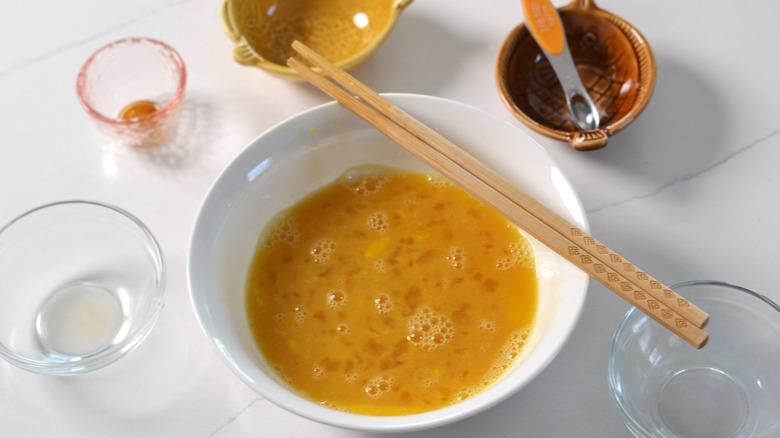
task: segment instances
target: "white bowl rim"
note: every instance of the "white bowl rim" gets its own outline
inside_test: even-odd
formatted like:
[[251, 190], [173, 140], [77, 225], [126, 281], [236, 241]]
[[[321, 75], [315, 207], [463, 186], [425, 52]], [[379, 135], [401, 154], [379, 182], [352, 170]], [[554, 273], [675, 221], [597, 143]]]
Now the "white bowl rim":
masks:
[[[584, 272], [577, 270], [576, 281], [579, 285], [564, 333], [560, 342], [545, 355], [543, 360], [539, 357], [529, 357], [522, 363], [533, 367], [534, 371], [524, 375], [522, 381], [509, 385], [495, 385], [459, 403], [436, 410], [417, 414], [397, 416], [371, 416], [335, 411], [310, 401], [301, 401], [302, 396], [294, 395], [277, 397], [261, 394], [271, 402], [300, 416], [325, 424], [348, 429], [383, 432], [395, 432], [421, 430], [443, 425], [471, 416], [488, 408], [510, 396], [533, 379], [555, 358], [570, 336], [579, 320], [587, 293], [589, 278]], [[193, 226], [187, 256], [187, 279], [190, 297], [199, 325], [214, 346], [219, 356], [238, 377], [256, 391], [254, 378], [235, 368], [235, 363], [228, 357], [220, 340], [210, 333], [207, 311], [198, 301], [198, 286], [193, 278], [197, 270], [194, 266], [194, 254], [198, 247], [197, 237], [200, 231], [203, 212], [210, 204], [221, 181], [250, 149], [261, 143], [267, 135], [289, 124], [295, 124], [296, 120], [322, 112], [347, 111], [336, 102], [328, 102], [296, 114], [276, 124], [255, 138], [231, 160], [214, 181], [200, 205], [197, 218]], [[525, 142], [544, 158], [548, 166], [557, 170], [559, 182], [569, 194], [563, 202], [576, 217], [569, 218], [587, 232], [589, 228], [582, 204], [571, 183], [548, 152], [520, 128], [487, 112], [469, 105], [444, 98], [418, 94], [398, 93], [382, 93], [384, 97], [403, 108], [418, 103], [428, 103], [470, 112], [485, 121], [513, 130], [519, 141]]]

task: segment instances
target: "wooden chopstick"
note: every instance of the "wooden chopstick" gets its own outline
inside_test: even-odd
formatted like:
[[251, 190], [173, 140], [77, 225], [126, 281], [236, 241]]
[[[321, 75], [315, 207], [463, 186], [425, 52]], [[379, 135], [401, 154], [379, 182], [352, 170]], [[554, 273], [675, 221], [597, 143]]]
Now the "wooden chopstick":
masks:
[[[292, 47], [306, 59], [343, 86], [349, 88], [358, 96], [380, 112], [437, 150], [459, 163], [469, 172], [474, 174], [483, 181], [490, 181], [492, 186], [502, 194], [514, 199], [557, 232], [566, 236], [578, 246], [587, 249], [587, 253], [616, 272], [622, 272], [632, 277], [631, 283], [678, 313], [697, 327], [704, 327], [708, 321], [708, 315], [623, 258], [612, 251], [603, 244], [569, 223], [534, 199], [516, 188], [489, 168], [471, 157], [443, 136], [427, 127], [384, 99], [372, 90], [329, 62], [323, 57], [296, 40]], [[620, 284], [621, 288], [630, 289], [631, 285]]]
[[288, 59], [288, 64], [303, 77], [447, 177], [506, 216], [511, 221], [631, 303], [695, 347], [702, 348], [709, 336], [699, 328], [708, 322], [708, 315], [615, 253], [526, 194], [443, 137], [383, 98], [372, 90], [301, 43], [296, 41], [292, 46], [302, 57], [320, 69], [321, 73], [328, 76], [359, 97], [354, 96], [294, 58]]

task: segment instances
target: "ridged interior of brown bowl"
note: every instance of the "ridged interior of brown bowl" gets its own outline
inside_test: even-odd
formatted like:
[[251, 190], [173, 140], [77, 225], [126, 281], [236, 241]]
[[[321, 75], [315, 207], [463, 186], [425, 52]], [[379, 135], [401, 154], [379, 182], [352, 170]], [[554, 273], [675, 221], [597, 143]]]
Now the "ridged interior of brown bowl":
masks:
[[[654, 85], [655, 67], [649, 47], [639, 33], [622, 20], [600, 10], [581, 10], [567, 11], [565, 7], [560, 13], [566, 31], [567, 41], [579, 74], [601, 114], [601, 127], [613, 133], [626, 126], [646, 105]], [[514, 30], [505, 44], [503, 56], [499, 61], [498, 81], [508, 105], [525, 121], [540, 131], [555, 130], [563, 134], [581, 130], [571, 117], [561, 88], [555, 73], [536, 42], [523, 25]], [[549, 135], [554, 133], [542, 132]]]
[[290, 44], [297, 39], [336, 63], [369, 49], [390, 23], [394, 4], [394, 0], [374, 0], [370, 1], [350, 0], [230, 0], [229, 7], [233, 25], [257, 54], [266, 60], [284, 66], [287, 59], [294, 54]]

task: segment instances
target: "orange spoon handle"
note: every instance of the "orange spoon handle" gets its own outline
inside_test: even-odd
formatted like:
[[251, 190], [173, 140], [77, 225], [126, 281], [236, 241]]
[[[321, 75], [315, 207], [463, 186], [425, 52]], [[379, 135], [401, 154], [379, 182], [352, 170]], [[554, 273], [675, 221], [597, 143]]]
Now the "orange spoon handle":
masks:
[[563, 52], [565, 44], [565, 36], [562, 24], [559, 16], [555, 8], [549, 0], [522, 0], [523, 10], [529, 27], [536, 40], [543, 49], [548, 53], [555, 56], [559, 55]]

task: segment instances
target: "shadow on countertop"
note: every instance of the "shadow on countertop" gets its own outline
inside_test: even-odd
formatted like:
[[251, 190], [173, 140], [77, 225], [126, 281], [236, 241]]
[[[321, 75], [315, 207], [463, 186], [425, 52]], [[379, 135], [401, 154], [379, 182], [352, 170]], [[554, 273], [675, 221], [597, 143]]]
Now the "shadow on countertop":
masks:
[[612, 172], [622, 171], [641, 181], [645, 191], [626, 199], [613, 199], [588, 209], [589, 215], [634, 200], [654, 196], [677, 183], [687, 181], [711, 169], [721, 162], [724, 154], [728, 154], [726, 140], [727, 119], [723, 101], [717, 92], [717, 87], [710, 83], [698, 72], [693, 62], [670, 58], [661, 53], [656, 53], [658, 77], [653, 96], [648, 106], [636, 121], [611, 138], [606, 149], [580, 154], [597, 178], [598, 167], [607, 168]]

